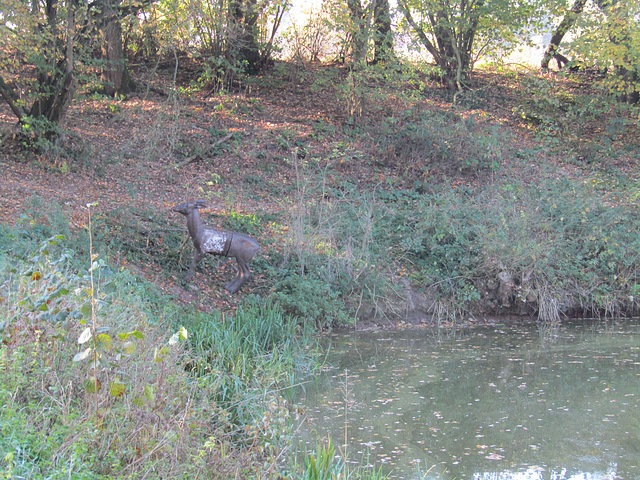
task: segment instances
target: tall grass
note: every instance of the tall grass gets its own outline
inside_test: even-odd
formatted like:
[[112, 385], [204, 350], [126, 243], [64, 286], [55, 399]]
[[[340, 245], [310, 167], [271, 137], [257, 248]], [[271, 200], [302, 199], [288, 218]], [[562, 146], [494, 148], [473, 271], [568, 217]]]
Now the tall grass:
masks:
[[602, 179], [596, 176], [580, 180], [551, 175], [524, 180], [519, 176], [505, 176], [499, 181], [473, 191], [437, 189], [418, 198], [414, 204], [419, 215], [410, 223], [411, 239], [404, 242], [403, 247], [414, 265], [413, 278], [415, 284], [435, 288], [437, 296], [454, 299], [473, 313], [474, 307], [496, 312], [538, 314], [542, 320], [556, 320], [562, 315], [600, 315], [633, 314], [637, 311], [638, 276], [640, 265], [640, 242], [635, 234], [640, 223], [636, 209], [624, 191], [612, 191], [600, 184]]
[[7, 250], [0, 257], [0, 427], [1, 471], [10, 478], [191, 478], [206, 471], [207, 478], [229, 478], [259, 457], [266, 467], [274, 462], [286, 438], [288, 409], [283, 393], [296, 382], [295, 371], [314, 368], [313, 345], [277, 305], [255, 299], [240, 309], [237, 315], [224, 317], [217, 313], [206, 315], [176, 305], [155, 292], [144, 281], [124, 271], [114, 272], [106, 260], [92, 255], [93, 287], [87, 269], [77, 269], [74, 255], [61, 235], [42, 240], [35, 252], [21, 251], [19, 256]]
[[407, 300], [403, 295], [405, 284], [425, 295], [432, 309], [425, 313], [425, 320], [458, 320], [470, 316], [490, 314], [520, 314], [555, 321], [565, 316], [636, 315], [640, 290], [640, 218], [635, 205], [636, 187], [601, 174], [576, 179], [553, 169], [532, 168], [528, 151], [522, 151], [511, 167], [503, 167], [491, 182], [475, 187], [419, 184], [412, 188], [396, 188], [386, 184], [365, 192], [349, 185], [331, 188], [327, 172], [308, 171], [291, 209], [287, 240], [288, 255], [281, 268], [270, 273], [276, 280], [274, 296], [283, 307], [319, 327], [347, 322], [358, 314], [401, 319]]
[[315, 452], [304, 452], [301, 465], [294, 464], [291, 475], [290, 476], [292, 480], [383, 480], [387, 478], [382, 469], [367, 465], [351, 466], [336, 450], [330, 438], [326, 442], [319, 444]]

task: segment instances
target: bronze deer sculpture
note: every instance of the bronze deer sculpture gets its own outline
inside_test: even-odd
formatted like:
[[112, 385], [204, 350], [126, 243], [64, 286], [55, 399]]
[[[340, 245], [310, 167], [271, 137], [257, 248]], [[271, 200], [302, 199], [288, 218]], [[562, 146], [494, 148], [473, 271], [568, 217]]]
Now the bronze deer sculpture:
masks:
[[194, 252], [190, 268], [184, 278], [188, 282], [195, 273], [196, 268], [206, 253], [236, 258], [238, 267], [238, 273], [235, 279], [223, 287], [232, 294], [237, 292], [250, 277], [249, 263], [259, 250], [259, 245], [255, 240], [247, 235], [237, 232], [220, 230], [203, 225], [200, 217], [199, 208], [206, 208], [206, 204], [201, 199], [174, 206], [172, 210], [187, 217], [187, 228], [194, 245]]

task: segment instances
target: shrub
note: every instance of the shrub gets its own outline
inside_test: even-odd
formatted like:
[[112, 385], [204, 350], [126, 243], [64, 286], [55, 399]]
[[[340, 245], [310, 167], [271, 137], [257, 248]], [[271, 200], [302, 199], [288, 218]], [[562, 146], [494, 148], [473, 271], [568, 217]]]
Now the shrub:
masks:
[[298, 185], [296, 200], [290, 207], [284, 230], [285, 248], [283, 255], [278, 257], [279, 265], [270, 269], [269, 275], [275, 279], [272, 296], [289, 312], [321, 329], [334, 325], [344, 325], [354, 318], [353, 297], [375, 303], [384, 299], [390, 287], [388, 274], [393, 262], [389, 262], [389, 251], [387, 222], [391, 220], [389, 209], [371, 192], [360, 192], [348, 185], [323, 193], [321, 189], [326, 185], [326, 172], [317, 173], [304, 170], [308, 175]]
[[405, 234], [399, 244], [409, 261], [420, 269], [413, 275], [414, 283], [430, 289], [440, 300], [457, 302], [468, 310], [483, 308], [499, 312], [538, 314], [542, 318], [557, 319], [562, 314], [602, 314], [631, 313], [636, 312], [640, 250], [640, 242], [633, 234], [640, 220], [634, 209], [619, 196], [598, 192], [596, 177], [581, 182], [561, 177], [539, 178], [537, 182], [526, 182], [518, 178], [505, 176], [501, 182], [473, 191], [446, 189], [423, 195], [416, 202], [416, 214], [409, 225], [410, 235]]
[[[315, 364], [309, 354], [300, 355], [307, 348], [295, 325], [274, 304], [250, 303], [232, 318], [214, 325], [215, 336], [207, 336], [209, 326], [199, 313], [173, 306], [159, 295], [150, 300], [144, 282], [126, 272], [113, 272], [109, 265], [94, 254], [91, 269], [75, 270], [72, 251], [65, 249], [61, 235], [45, 240], [39, 249], [24, 259], [3, 253], [0, 257], [0, 400], [3, 406], [0, 412], [0, 458], [4, 458], [3, 471], [16, 475], [52, 478], [61, 473], [76, 478], [99, 478], [148, 476], [174, 478], [206, 471], [225, 479], [231, 465], [258, 453], [264, 460], [277, 450], [287, 428], [284, 421], [288, 413], [278, 391], [294, 384], [295, 372]], [[193, 329], [193, 347], [182, 341], [187, 334], [184, 325]], [[209, 362], [209, 369], [193, 369], [194, 364]], [[168, 326], [168, 319], [175, 319], [175, 327]]]
[[494, 126], [481, 124], [476, 117], [470, 116], [464, 119], [453, 111], [443, 111], [436, 109], [426, 111], [409, 109], [400, 114], [383, 119], [373, 126], [371, 135], [375, 140], [379, 161], [389, 167], [395, 167], [399, 174], [414, 178], [420, 178], [425, 174], [433, 170], [449, 173], [490, 169], [496, 170], [500, 164], [502, 146], [509, 140], [504, 133]]

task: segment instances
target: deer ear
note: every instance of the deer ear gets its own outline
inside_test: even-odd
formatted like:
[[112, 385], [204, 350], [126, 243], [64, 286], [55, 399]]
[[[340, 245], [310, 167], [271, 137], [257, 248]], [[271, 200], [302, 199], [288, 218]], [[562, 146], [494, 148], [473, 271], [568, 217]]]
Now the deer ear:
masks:
[[206, 208], [207, 206], [204, 200], [198, 200], [196, 201], [195, 202], [195, 207], [198, 208]]

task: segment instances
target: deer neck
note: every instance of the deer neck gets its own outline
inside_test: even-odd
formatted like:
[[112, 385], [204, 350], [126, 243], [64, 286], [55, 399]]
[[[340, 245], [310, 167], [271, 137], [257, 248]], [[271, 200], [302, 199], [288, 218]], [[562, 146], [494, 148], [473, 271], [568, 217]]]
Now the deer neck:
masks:
[[203, 227], [199, 212], [196, 208], [189, 215], [187, 225], [190, 237], [195, 241], [199, 241], [201, 239], [203, 231]]

